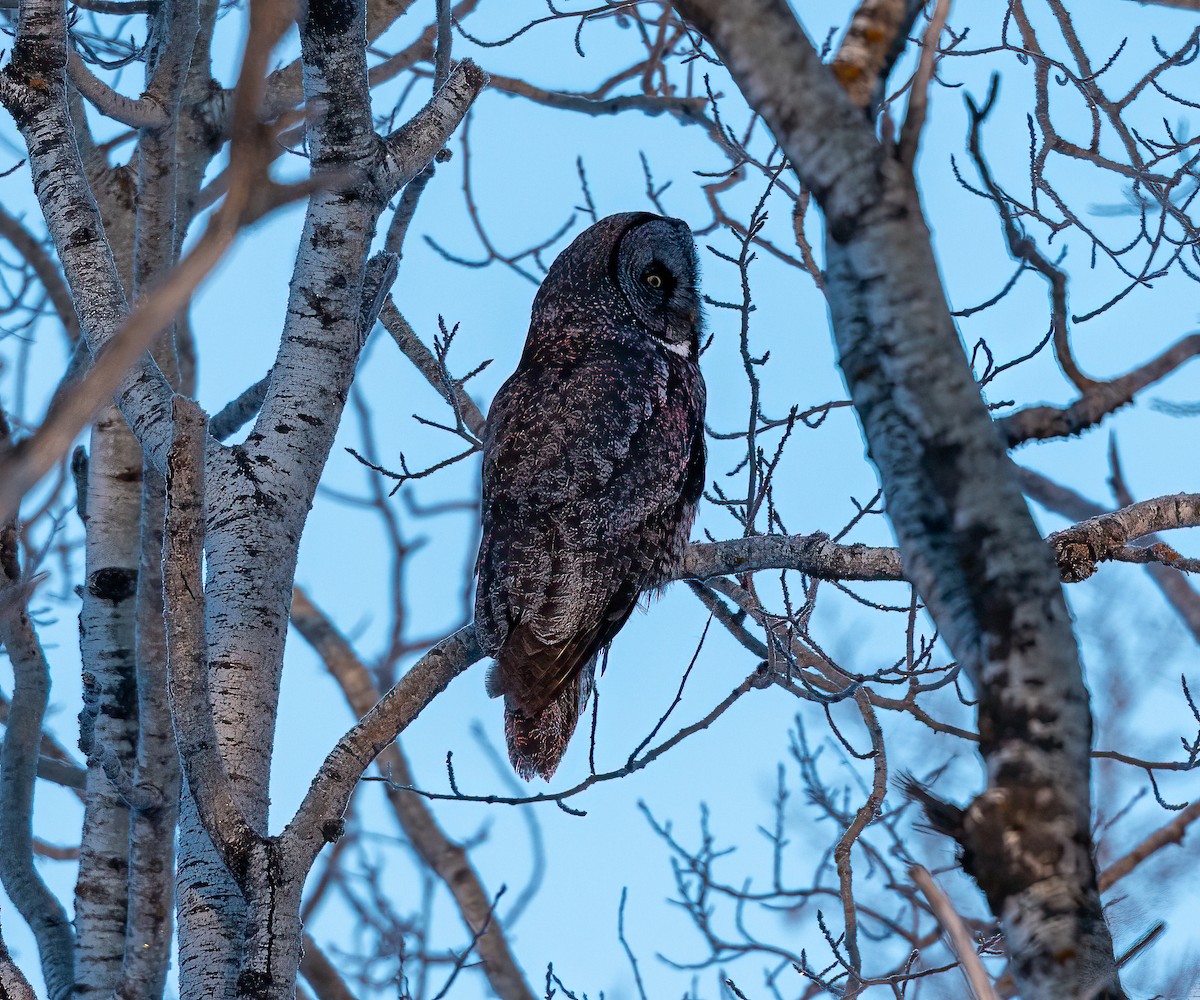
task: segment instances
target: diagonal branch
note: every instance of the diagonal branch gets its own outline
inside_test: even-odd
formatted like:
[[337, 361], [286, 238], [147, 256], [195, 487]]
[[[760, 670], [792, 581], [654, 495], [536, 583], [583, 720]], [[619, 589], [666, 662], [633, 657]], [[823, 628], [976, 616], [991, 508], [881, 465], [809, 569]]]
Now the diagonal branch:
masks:
[[32, 987], [23, 973], [13, 960], [1, 935], [0, 938], [0, 996], [14, 1000], [36, 1000], [36, 995]]
[[936, 7], [924, 34], [917, 70], [912, 81], [908, 105], [897, 145], [897, 155], [900, 161], [911, 169], [915, 163], [920, 139], [927, 114], [931, 85], [934, 75], [940, 39], [949, 15], [950, 0], [937, 0]]
[[482, 439], [486, 426], [486, 419], [477, 405], [457, 382], [447, 380], [446, 373], [435, 355], [416, 334], [389, 295], [380, 313], [379, 319], [398, 347], [439, 394], [459, 413], [470, 430], [477, 438]]
[[[453, 896], [465, 923], [478, 938], [475, 946], [494, 994], [504, 1000], [533, 1000], [534, 995], [513, 956], [500, 923], [492, 918], [492, 902], [463, 846], [450, 839], [439, 826], [429, 807], [418, 797], [395, 788], [415, 784], [407, 759], [396, 742], [381, 751], [377, 759], [380, 770], [389, 779], [387, 794], [400, 826], [423, 863], [439, 877]], [[293, 593], [291, 621], [321, 657], [330, 673], [336, 678], [354, 712], [362, 718], [381, 700], [369, 673], [347, 641], [299, 587]]]
[[384, 162], [377, 174], [376, 181], [387, 200], [425, 168], [455, 131], [478, 95], [488, 83], [488, 75], [470, 59], [465, 59], [456, 66], [443, 86], [436, 92], [431, 101], [407, 122], [384, 139]]
[[[86, 778], [86, 769], [80, 766], [52, 734], [44, 730], [42, 734], [36, 775], [43, 780], [47, 780], [73, 791], [81, 801]], [[8, 714], [11, 708], [11, 701], [0, 692], [0, 724], [7, 724]]]
[[1100, 423], [1105, 417], [1132, 402], [1137, 393], [1168, 376], [1192, 359], [1200, 356], [1200, 334], [1193, 333], [1182, 338], [1155, 358], [1123, 375], [1108, 381], [1094, 383], [1076, 400], [1064, 407], [1041, 405], [1026, 407], [1000, 418], [997, 422], [1010, 448], [1029, 441], [1075, 436]]
[[0, 235], [9, 241], [34, 271], [46, 292], [57, 314], [69, 341], [73, 344], [77, 342], [80, 336], [79, 322], [70, 292], [57, 265], [44, 247], [19, 220], [0, 207]]
[[105, 117], [134, 128], [155, 130], [164, 128], [171, 122], [167, 109], [161, 104], [144, 95], [139, 99], [130, 98], [114, 90], [91, 71], [73, 49], [68, 55], [67, 72], [73, 86]]
[[1125, 855], [1115, 861], [1100, 874], [1099, 883], [1101, 892], [1106, 891], [1122, 878], [1129, 874], [1143, 861], [1159, 850], [1172, 844], [1182, 844], [1187, 828], [1200, 817], [1200, 799], [1190, 804], [1165, 825], [1152, 833]]
[[362, 774], [374, 759], [454, 678], [483, 657], [473, 625], [468, 625], [435, 645], [390, 689], [336, 745], [323, 762], [296, 814], [280, 836], [281, 850], [307, 870], [327, 840], [338, 837], [347, 803]]
[[306, 934], [303, 940], [303, 955], [300, 966], [300, 971], [304, 978], [312, 988], [318, 1000], [356, 1000], [344, 980], [317, 943]]
[[935, 917], [951, 941], [953, 951], [958, 960], [963, 975], [971, 990], [973, 1000], [997, 1000], [997, 995], [979, 957], [974, 944], [961, 916], [956, 912], [950, 900], [937, 884], [930, 872], [922, 866], [911, 866], [908, 872], [910, 878], [925, 896]]

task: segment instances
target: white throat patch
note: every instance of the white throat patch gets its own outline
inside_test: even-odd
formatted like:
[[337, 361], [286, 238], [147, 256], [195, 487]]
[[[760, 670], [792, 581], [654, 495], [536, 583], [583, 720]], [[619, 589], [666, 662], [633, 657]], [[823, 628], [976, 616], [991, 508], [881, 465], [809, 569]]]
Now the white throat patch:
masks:
[[686, 342], [669, 342], [655, 337], [654, 339], [664, 348], [678, 356], [686, 358], [690, 355], [690, 345]]

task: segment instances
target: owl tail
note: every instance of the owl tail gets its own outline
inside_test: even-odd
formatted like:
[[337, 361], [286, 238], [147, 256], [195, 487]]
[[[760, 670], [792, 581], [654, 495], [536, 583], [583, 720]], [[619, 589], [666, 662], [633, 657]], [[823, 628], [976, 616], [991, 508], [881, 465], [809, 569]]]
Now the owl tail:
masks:
[[534, 715], [528, 715], [521, 709], [505, 704], [505, 728], [508, 753], [513, 767], [526, 780], [531, 780], [535, 773], [547, 781], [551, 778], [560, 762], [592, 691], [595, 665], [595, 657], [585, 664], [546, 707]]

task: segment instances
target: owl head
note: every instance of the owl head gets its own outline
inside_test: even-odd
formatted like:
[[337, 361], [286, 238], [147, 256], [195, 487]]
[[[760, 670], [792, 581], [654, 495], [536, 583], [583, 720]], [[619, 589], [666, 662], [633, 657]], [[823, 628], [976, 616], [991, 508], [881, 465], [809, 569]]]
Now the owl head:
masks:
[[644, 332], [674, 354], [695, 359], [698, 348], [700, 317], [697, 256], [690, 228], [683, 221], [647, 213], [621, 213], [604, 218], [580, 234], [553, 262], [534, 301], [530, 348], [540, 333], [553, 335], [571, 331], [636, 330]]

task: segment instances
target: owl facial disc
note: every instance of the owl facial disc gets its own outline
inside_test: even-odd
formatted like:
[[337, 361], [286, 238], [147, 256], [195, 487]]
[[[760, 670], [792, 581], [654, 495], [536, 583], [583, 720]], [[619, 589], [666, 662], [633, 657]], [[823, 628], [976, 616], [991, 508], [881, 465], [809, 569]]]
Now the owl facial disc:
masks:
[[628, 305], [652, 336], [671, 352], [684, 357], [694, 354], [698, 347], [699, 298], [697, 289], [698, 267], [694, 243], [689, 227], [680, 220], [647, 215], [638, 218], [623, 235], [614, 254], [614, 277]]

